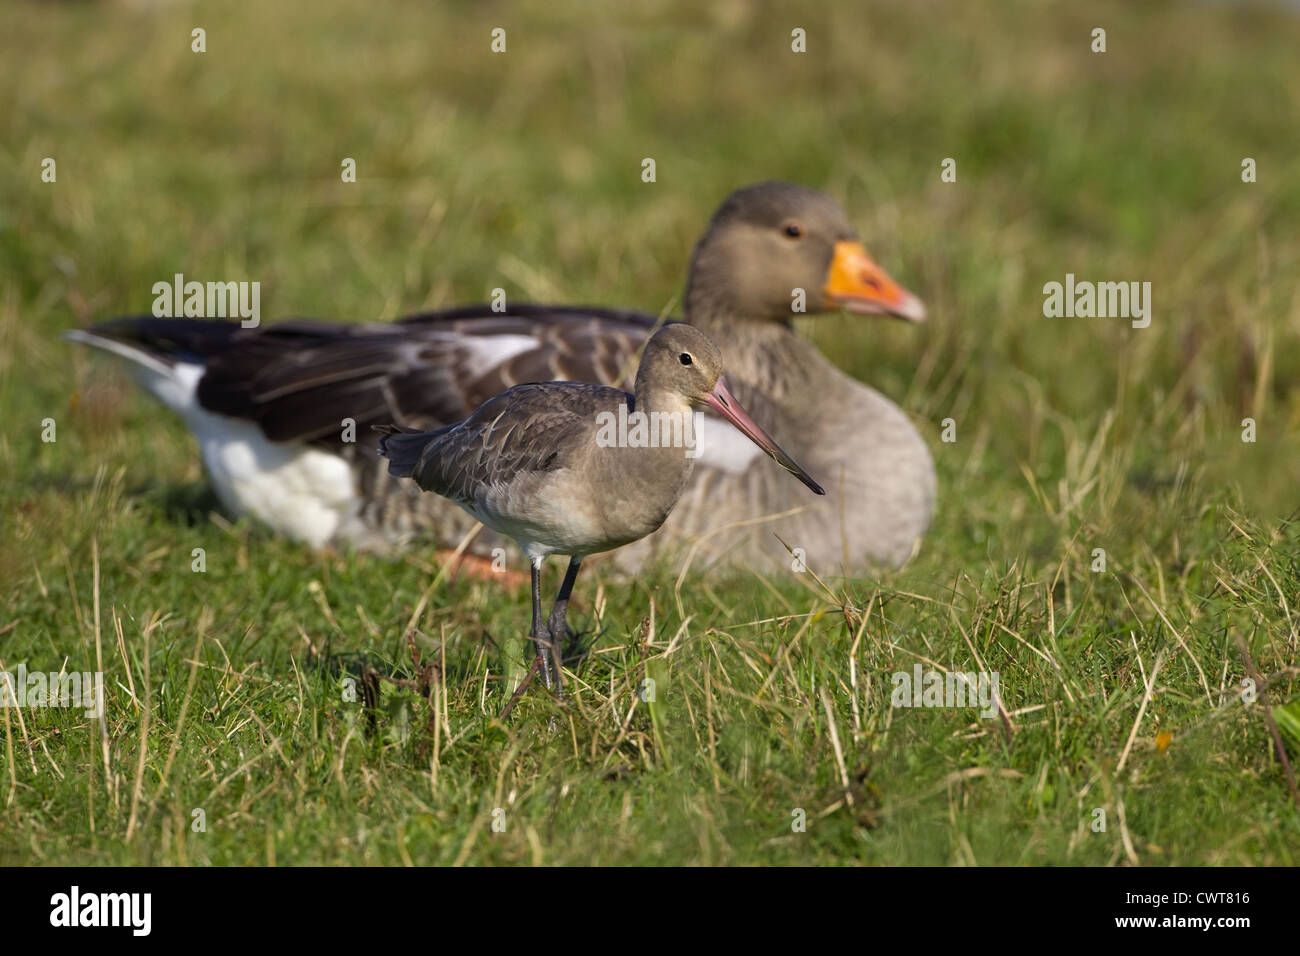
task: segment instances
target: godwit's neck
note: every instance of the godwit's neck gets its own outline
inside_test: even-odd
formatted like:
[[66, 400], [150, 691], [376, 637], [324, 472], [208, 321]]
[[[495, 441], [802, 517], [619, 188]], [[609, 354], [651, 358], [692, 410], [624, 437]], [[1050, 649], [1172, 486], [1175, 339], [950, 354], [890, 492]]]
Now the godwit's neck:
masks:
[[688, 451], [696, 446], [692, 406], [680, 395], [648, 380], [648, 376], [639, 375], [634, 394], [628, 403], [637, 416], [629, 425], [629, 446], [616, 457], [617, 483], [626, 498], [637, 500], [638, 518], [650, 530], [658, 528], [681, 495], [693, 470], [695, 456]]
[[636, 411], [647, 413], [673, 413], [685, 415], [690, 413], [692, 407], [680, 393], [664, 388], [649, 375], [639, 371], [634, 388], [634, 407]]

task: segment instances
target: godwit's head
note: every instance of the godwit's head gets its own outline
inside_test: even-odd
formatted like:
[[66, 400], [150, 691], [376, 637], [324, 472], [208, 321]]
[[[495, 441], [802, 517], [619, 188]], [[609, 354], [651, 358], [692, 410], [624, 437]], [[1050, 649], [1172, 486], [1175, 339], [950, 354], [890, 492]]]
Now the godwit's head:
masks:
[[637, 377], [637, 395], [647, 394], [652, 390], [676, 396], [690, 406], [707, 405], [751, 439], [757, 446], [819, 495], [825, 494], [821, 486], [755, 423], [730, 393], [723, 376], [723, 362], [720, 352], [703, 332], [685, 323], [673, 323], [662, 328], [649, 340], [643, 353]]

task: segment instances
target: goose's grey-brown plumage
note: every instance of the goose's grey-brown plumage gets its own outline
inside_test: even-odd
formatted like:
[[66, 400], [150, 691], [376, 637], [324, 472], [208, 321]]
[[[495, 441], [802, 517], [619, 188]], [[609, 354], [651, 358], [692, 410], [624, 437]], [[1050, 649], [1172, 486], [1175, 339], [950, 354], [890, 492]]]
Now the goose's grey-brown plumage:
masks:
[[[385, 421], [425, 429], [461, 420], [481, 402], [517, 383], [562, 379], [629, 387], [637, 351], [657, 325], [649, 314], [613, 309], [512, 304], [504, 315], [482, 306], [421, 315], [390, 324], [341, 325], [296, 319], [253, 330], [214, 320], [118, 319], [72, 337], [124, 356], [139, 383], [183, 415], [196, 435], [215, 488], [227, 507], [317, 546], [333, 541], [380, 548], [424, 534], [453, 547], [473, 524], [460, 510], [391, 479], [366, 443], [345, 440]], [[905, 414], [888, 398], [848, 376], [791, 328], [796, 289], [809, 315], [838, 309], [921, 318], [923, 307], [866, 257], [839, 205], [814, 190], [782, 183], [766, 183], [736, 191], [719, 207], [692, 258], [685, 304], [686, 320], [704, 330], [727, 356], [730, 386], [762, 427], [784, 437], [792, 453], [822, 478], [830, 494], [814, 502], [802, 501], [742, 443], [717, 442], [717, 453], [702, 455], [681, 502], [659, 533], [619, 552], [619, 560], [633, 568], [652, 552], [685, 540], [699, 541], [704, 553], [750, 564], [789, 560], [772, 532], [803, 550], [816, 570], [902, 563], [925, 531], [933, 508], [936, 481], [928, 448]], [[484, 533], [474, 543], [486, 551], [500, 542]]]
[[[705, 335], [687, 324], [673, 324], [660, 329], [647, 343], [637, 371], [633, 394], [602, 386], [562, 382], [519, 385], [491, 399], [458, 424], [420, 433], [381, 426], [380, 454], [390, 462], [390, 473], [451, 501], [491, 529], [514, 540], [531, 562], [534, 588], [533, 639], [537, 644], [548, 686], [553, 684], [551, 649], [563, 632], [563, 610], [543, 629], [538, 588], [542, 559], [557, 552], [572, 557], [557, 607], [563, 609], [582, 558], [624, 546], [658, 530], [681, 495], [693, 469], [698, 448], [692, 428], [695, 407], [708, 404], [818, 495], [825, 491], [756, 425], [735, 401], [722, 379], [722, 357]], [[651, 424], [639, 432], [607, 428], [609, 421], [638, 421]], [[658, 429], [661, 422], [677, 422], [677, 428]]]

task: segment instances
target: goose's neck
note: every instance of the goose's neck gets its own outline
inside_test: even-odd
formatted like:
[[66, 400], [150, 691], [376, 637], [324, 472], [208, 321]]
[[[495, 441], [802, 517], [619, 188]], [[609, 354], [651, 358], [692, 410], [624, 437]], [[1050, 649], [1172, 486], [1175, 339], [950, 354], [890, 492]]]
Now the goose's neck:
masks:
[[698, 313], [688, 310], [686, 320], [710, 336], [722, 354], [728, 382], [746, 391], [757, 390], [768, 401], [784, 410], [815, 409], [823, 399], [829, 400], [861, 386], [842, 372], [814, 346], [783, 322], [723, 316], [713, 312]]

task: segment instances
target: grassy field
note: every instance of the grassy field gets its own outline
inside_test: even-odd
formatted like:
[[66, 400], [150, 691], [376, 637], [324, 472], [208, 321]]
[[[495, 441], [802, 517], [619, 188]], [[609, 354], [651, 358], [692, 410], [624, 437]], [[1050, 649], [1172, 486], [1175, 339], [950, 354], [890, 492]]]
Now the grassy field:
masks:
[[[1259, 705], [1242, 702], [1245, 647], [1275, 706], [1300, 696], [1300, 58], [1300, 18], [1284, 9], [1221, 3], [720, 3], [658, 2], [599, 16], [580, 3], [319, 3], [4, 4], [0, 10], [0, 636], [2, 669], [104, 671], [107, 719], [59, 708], [0, 709], [0, 863], [1211, 864], [1300, 864], [1300, 817]], [[62, 330], [151, 307], [151, 284], [175, 274], [261, 281], [263, 315], [384, 319], [483, 298], [497, 285], [518, 299], [676, 307], [690, 245], [730, 188], [767, 177], [809, 183], [842, 200], [877, 259], [930, 306], [922, 328], [839, 316], [804, 320], [800, 330], [912, 413], [937, 458], [940, 507], [920, 555], [901, 571], [867, 580], [715, 574], [679, 585], [673, 565], [629, 582], [600, 567], [580, 580], [571, 621], [597, 636], [563, 707], [534, 692], [504, 721], [496, 644], [527, 625], [527, 593], [439, 577], [428, 551], [399, 560], [310, 552], [219, 514], [187, 431], [110, 366], [59, 340]], [[998, 671], [1009, 720], [981, 720], [973, 709], [890, 707], [891, 673], [929, 668]], [[1042, 286], [1065, 277], [1152, 282], [1151, 327], [1118, 319], [1044, 318]], [[409, 684], [383, 683], [374, 726], [341, 687], [368, 666]], [[635, 693], [647, 673], [659, 682], [653, 706]], [[342, 158], [357, 159], [358, 182], [340, 182]], [[807, 30], [807, 54], [789, 51], [793, 28]], [[1107, 52], [1090, 52], [1092, 28], [1107, 29]], [[507, 53], [488, 50], [496, 26], [507, 29]], [[190, 52], [193, 28], [207, 30], [207, 53]], [[641, 182], [642, 158], [657, 160], [657, 182]], [[956, 158], [957, 182], [940, 181], [943, 158]], [[57, 182], [41, 182], [43, 158], [57, 160]], [[1257, 182], [1242, 182], [1242, 158], [1257, 161]]]

